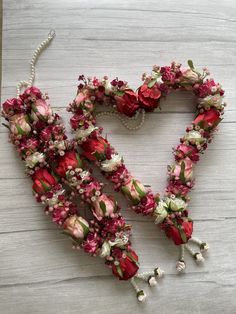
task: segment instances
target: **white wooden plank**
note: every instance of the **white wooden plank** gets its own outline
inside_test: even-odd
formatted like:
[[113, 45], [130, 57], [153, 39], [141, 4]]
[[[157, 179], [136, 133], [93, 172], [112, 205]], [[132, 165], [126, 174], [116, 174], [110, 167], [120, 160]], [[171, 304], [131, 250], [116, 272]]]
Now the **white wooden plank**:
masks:
[[[31, 181], [23, 174], [24, 168], [7, 139], [7, 130], [1, 126], [0, 134], [0, 312], [5, 314], [58, 313], [128, 313], [219, 313], [235, 313], [236, 303], [234, 296], [236, 289], [235, 203], [236, 199], [236, 108], [235, 104], [236, 68], [235, 42], [236, 38], [236, 2], [231, 0], [181, 1], [168, 0], [161, 2], [152, 0], [110, 1], [106, 0], [30, 1], [3, 0], [3, 59], [1, 100], [15, 96], [15, 87], [18, 81], [28, 77], [28, 63], [34, 49], [52, 27], [56, 29], [57, 37], [43, 54], [37, 64], [36, 83], [41, 89], [48, 92], [54, 110], [61, 113], [68, 127], [69, 114], [65, 110], [65, 106], [74, 98], [78, 74], [102, 76], [106, 74], [112, 78], [117, 76], [126, 80], [135, 88], [139, 86], [141, 73], [150, 70], [153, 64], [167, 65], [173, 60], [185, 63], [190, 57], [198, 67], [208, 66], [214, 78], [222, 84], [226, 91], [226, 100], [229, 104], [218, 134], [196, 168], [196, 186], [191, 195], [190, 212], [195, 221], [195, 234], [210, 242], [211, 250], [204, 266], [199, 268], [188, 258], [187, 275], [177, 276], [174, 267], [177, 251], [156, 226], [147, 218], [138, 216], [126, 209], [127, 205], [122, 196], [117, 196], [125, 216], [133, 226], [133, 244], [139, 253], [142, 269], [147, 270], [159, 264], [166, 270], [166, 276], [155, 289], [149, 291], [149, 301], [143, 305], [138, 304], [128, 284], [114, 280], [99, 258], [92, 258], [80, 252], [71, 251], [70, 243], [56, 228], [43, 213], [43, 208], [35, 202], [31, 190]], [[117, 120], [99, 119], [112, 143], [124, 157], [128, 167], [137, 178], [157, 191], [163, 191], [166, 179], [166, 165], [172, 161], [171, 148], [183, 134], [185, 126], [193, 117], [194, 99], [188, 92], [169, 96], [161, 112], [148, 115], [144, 127], [136, 133], [127, 131]], [[106, 190], [112, 193], [111, 187], [107, 185]]]

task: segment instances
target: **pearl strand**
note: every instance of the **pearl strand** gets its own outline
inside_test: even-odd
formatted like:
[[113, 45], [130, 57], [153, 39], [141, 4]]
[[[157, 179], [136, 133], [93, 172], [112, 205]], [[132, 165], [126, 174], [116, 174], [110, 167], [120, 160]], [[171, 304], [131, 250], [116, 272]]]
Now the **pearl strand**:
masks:
[[38, 58], [41, 53], [51, 41], [55, 36], [56, 34], [54, 30], [51, 30], [48, 35], [47, 39], [44, 40], [35, 50], [32, 57], [31, 62], [30, 60], [31, 73], [29, 78], [28, 81], [24, 80], [20, 81], [17, 85], [16, 87], [17, 91], [17, 97], [19, 97], [20, 93], [22, 87], [25, 87], [32, 86], [33, 83], [35, 78], [35, 65]]
[[107, 111], [101, 112], [96, 114], [96, 117], [107, 116], [114, 117], [118, 118], [125, 127], [129, 130], [131, 130], [131, 131], [140, 129], [144, 123], [145, 119], [145, 112], [142, 108], [141, 113], [141, 118], [140, 123], [134, 126], [129, 125], [129, 121], [136, 121], [138, 117], [140, 112], [136, 112], [138, 113], [133, 117], [130, 118], [122, 116], [122, 115], [115, 111]]

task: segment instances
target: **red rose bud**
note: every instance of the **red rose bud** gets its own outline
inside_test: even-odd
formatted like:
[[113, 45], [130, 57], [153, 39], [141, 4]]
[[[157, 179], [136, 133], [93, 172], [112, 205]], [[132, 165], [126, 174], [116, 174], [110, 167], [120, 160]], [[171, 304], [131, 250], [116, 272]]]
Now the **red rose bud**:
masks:
[[155, 84], [151, 87], [150, 87], [146, 84], [144, 84], [139, 88], [138, 93], [138, 98], [141, 109], [142, 108], [146, 111], [152, 111], [156, 108], [158, 107], [160, 96], [161, 98], [161, 92], [157, 84]]
[[2, 104], [3, 111], [2, 111], [4, 116], [7, 118], [8, 118], [18, 113], [22, 113], [24, 110], [24, 105], [21, 99], [13, 98], [8, 100]]
[[217, 109], [213, 108], [212, 108], [209, 110], [205, 111], [197, 116], [193, 122], [196, 124], [197, 124], [204, 129], [212, 129], [216, 127], [221, 120], [219, 111]]
[[130, 251], [122, 251], [119, 247], [118, 249], [117, 247], [113, 249], [112, 255], [115, 259], [112, 265], [112, 270], [113, 274], [121, 280], [127, 280], [133, 277], [137, 272], [139, 268], [138, 263], [138, 257], [134, 251], [130, 249], [128, 250]]
[[83, 218], [76, 215], [75, 215], [68, 217], [63, 224], [64, 232], [69, 235], [76, 239], [81, 240], [82, 240], [85, 238], [89, 231], [89, 225], [87, 221]]
[[176, 245], [180, 245], [188, 242], [188, 241], [191, 237], [193, 230], [193, 223], [192, 221], [184, 220], [186, 221], [182, 221], [181, 224], [178, 225], [178, 227], [174, 225], [165, 225], [163, 228], [167, 236], [167, 237], [172, 239]]
[[136, 93], [132, 90], [130, 89], [126, 89], [128, 90], [125, 90], [122, 96], [115, 95], [115, 99], [116, 103], [117, 111], [130, 117], [132, 117], [136, 112], [139, 108], [139, 106]]
[[81, 146], [84, 151], [83, 155], [87, 158], [87, 159], [95, 161], [96, 160], [101, 161], [106, 159], [106, 151], [108, 147], [108, 142], [104, 138], [100, 137], [96, 138], [89, 138], [84, 142], [83, 142]]
[[32, 100], [41, 99], [42, 98], [42, 94], [40, 90], [36, 87], [32, 87], [34, 86], [28, 88], [23, 92], [24, 93], [20, 95], [20, 98], [25, 102], [30, 101], [28, 100]]
[[53, 175], [50, 174], [47, 169], [43, 168], [38, 170], [34, 173], [34, 174], [32, 178], [34, 182], [33, 185], [33, 189], [36, 193], [43, 194], [46, 192], [47, 192], [52, 189], [53, 186], [57, 184], [56, 180]]
[[66, 177], [66, 174], [69, 169], [74, 169], [83, 167], [82, 166], [82, 162], [78, 154], [74, 151], [67, 151], [64, 156], [59, 157], [57, 160], [57, 165], [55, 168], [55, 173], [62, 177]]

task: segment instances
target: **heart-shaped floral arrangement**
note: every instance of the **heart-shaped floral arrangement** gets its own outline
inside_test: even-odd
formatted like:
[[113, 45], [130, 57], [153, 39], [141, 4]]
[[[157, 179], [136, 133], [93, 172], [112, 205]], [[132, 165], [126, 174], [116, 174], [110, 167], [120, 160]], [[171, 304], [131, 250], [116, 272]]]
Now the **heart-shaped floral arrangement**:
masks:
[[[184, 258], [184, 248], [189, 251], [198, 262], [203, 260], [202, 252], [208, 250], [208, 244], [192, 237], [193, 223], [189, 216], [187, 207], [190, 199], [187, 193], [193, 188], [193, 166], [199, 159], [200, 154], [204, 152], [212, 138], [218, 124], [222, 120], [225, 104], [223, 100], [224, 92], [219, 84], [212, 79], [206, 79], [210, 72], [205, 68], [201, 73], [195, 69], [193, 62], [189, 60], [187, 69], [183, 69], [180, 64], [174, 62], [169, 66], [162, 67], [154, 66], [151, 75], [143, 74], [143, 83], [135, 93], [127, 83], [116, 78], [110, 82], [106, 76], [100, 80], [96, 78], [86, 78], [80, 75], [77, 96], [67, 109], [74, 114], [70, 120], [77, 143], [83, 150], [84, 157], [97, 164], [106, 178], [112, 182], [116, 191], [120, 191], [128, 198], [132, 205], [131, 207], [135, 212], [152, 216], [155, 223], [160, 225], [168, 237], [172, 239], [176, 245], [181, 245], [181, 255], [176, 269], [181, 270], [185, 267]], [[185, 135], [180, 139], [180, 143], [174, 150], [175, 163], [168, 167], [168, 182], [164, 196], [160, 198], [160, 194], [154, 194], [150, 189], [146, 189], [139, 180], [134, 179], [126, 167], [122, 158], [102, 134], [102, 128], [96, 126], [95, 108], [99, 105], [108, 105], [113, 107], [116, 113], [111, 111], [111, 115], [116, 114], [123, 116], [133, 117], [142, 110], [142, 125], [145, 112], [150, 112], [159, 107], [160, 101], [169, 91], [182, 90], [192, 91], [197, 97], [196, 116], [190, 125], [186, 129]], [[200, 252], [194, 252], [187, 243], [191, 240], [200, 246]], [[123, 119], [124, 124], [128, 124]]]

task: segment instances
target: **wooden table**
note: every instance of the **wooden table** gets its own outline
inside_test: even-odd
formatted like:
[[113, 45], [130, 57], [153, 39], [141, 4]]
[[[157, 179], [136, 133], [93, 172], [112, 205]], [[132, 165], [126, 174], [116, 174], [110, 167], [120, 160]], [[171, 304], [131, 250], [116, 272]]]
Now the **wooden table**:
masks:
[[[0, 314], [73, 313], [115, 314], [122, 313], [236, 313], [236, 205], [236, 104], [236, 2], [232, 0], [164, 1], [147, 1], [71, 0], [33, 1], [3, 0], [3, 64], [2, 101], [16, 95], [15, 87], [19, 80], [28, 78], [29, 72], [29, 60], [34, 49], [46, 36], [51, 27], [55, 29], [57, 36], [48, 49], [44, 51], [37, 65], [36, 85], [49, 94], [54, 109], [68, 119], [65, 107], [75, 96], [78, 74], [125, 78], [135, 88], [139, 86], [141, 73], [150, 71], [153, 64], [167, 65], [173, 60], [186, 64], [187, 59], [192, 59], [197, 67], [209, 67], [214, 78], [222, 84], [226, 91], [228, 106], [220, 130], [196, 169], [196, 186], [191, 194], [190, 213], [195, 222], [195, 235], [209, 242], [211, 249], [203, 266], [197, 267], [189, 256], [185, 274], [178, 275], [174, 267], [179, 252], [152, 222], [127, 210], [127, 203], [119, 196], [123, 214], [133, 226], [133, 245], [139, 253], [142, 270], [148, 270], [158, 265], [165, 269], [166, 275], [155, 288], [144, 287], [149, 297], [145, 304], [138, 303], [128, 283], [115, 280], [100, 258], [93, 258], [81, 252], [71, 250], [71, 243], [56, 228], [43, 213], [42, 207], [35, 202], [31, 189], [31, 182], [24, 174], [24, 168], [8, 139], [7, 130], [2, 126], [0, 136], [0, 294]], [[122, 155], [133, 174], [156, 191], [163, 191], [166, 181], [166, 166], [172, 162], [171, 147], [177, 143], [186, 126], [193, 116], [194, 101], [189, 93], [169, 96], [162, 104], [163, 110], [147, 115], [145, 125], [137, 132], [129, 132], [115, 119], [100, 118], [99, 123], [103, 124], [108, 137]], [[106, 190], [111, 192], [109, 185]]]

